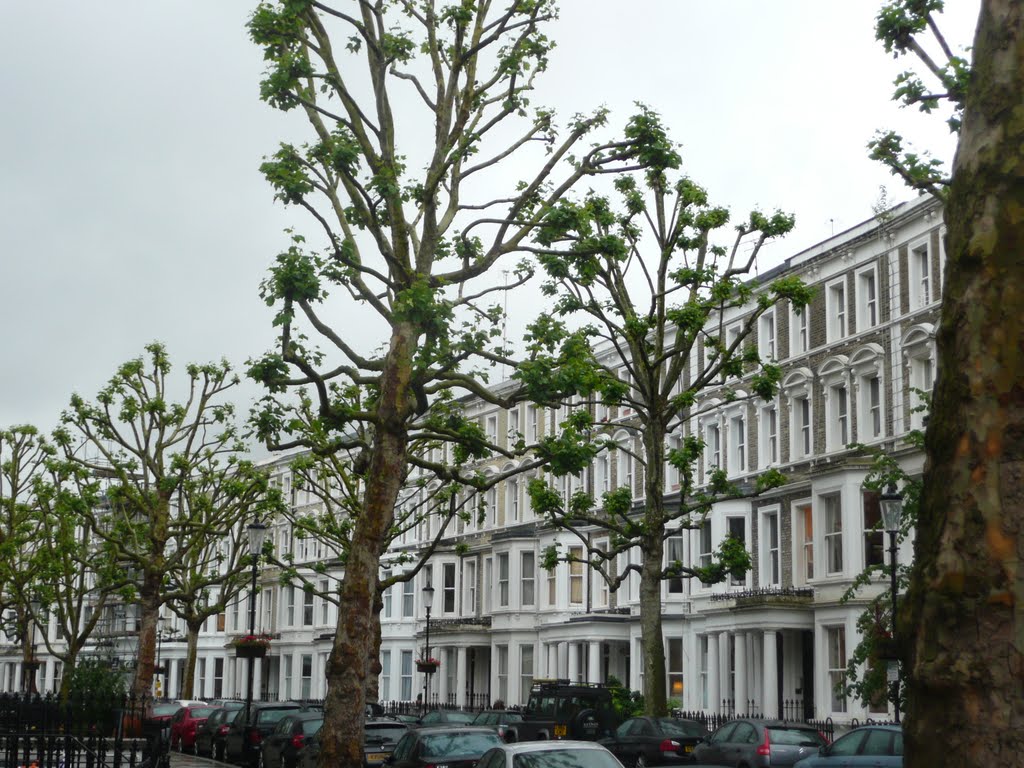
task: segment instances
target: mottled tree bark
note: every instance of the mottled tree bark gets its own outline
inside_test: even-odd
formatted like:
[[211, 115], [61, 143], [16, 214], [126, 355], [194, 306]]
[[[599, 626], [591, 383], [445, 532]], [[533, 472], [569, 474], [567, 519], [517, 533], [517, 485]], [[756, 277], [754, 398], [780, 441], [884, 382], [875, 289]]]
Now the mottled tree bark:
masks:
[[381, 382], [381, 394], [366, 484], [365, 502], [353, 528], [341, 591], [337, 629], [327, 671], [328, 686], [319, 765], [341, 768], [360, 768], [363, 764], [362, 733], [373, 658], [379, 647], [378, 587], [380, 554], [385, 548], [394, 516], [394, 507], [403, 482], [407, 453], [408, 429], [406, 422], [413, 405], [410, 386], [416, 331], [408, 324], [399, 324], [394, 328]]
[[663, 534], [666, 523], [664, 504], [664, 485], [665, 431], [660, 423], [648, 423], [643, 435], [646, 461], [644, 476], [646, 502], [643, 514], [643, 522], [647, 532], [642, 538], [642, 549], [644, 560], [641, 571], [640, 592], [640, 616], [644, 674], [643, 687], [645, 714], [663, 716], [667, 714], [667, 699], [664, 646], [661, 603], [664, 550]]
[[1016, 765], [1024, 752], [1024, 492], [1024, 183], [1024, 25], [1024, 6], [1015, 0], [984, 0], [974, 47], [974, 64], [946, 214], [948, 263], [938, 343], [939, 370], [926, 437], [927, 460], [913, 574], [900, 629], [903, 637], [913, 636], [906, 651], [911, 672], [907, 687], [907, 768], [942, 765], [953, 755], [965, 766]]
[[136, 668], [131, 690], [132, 695], [139, 698], [150, 695], [155, 667], [156, 635], [157, 621], [162, 600], [161, 595], [161, 573], [154, 571], [147, 571], [144, 575], [139, 591], [138, 605], [140, 614], [140, 624]]
[[187, 649], [182, 681], [179, 691], [179, 698], [190, 699], [194, 698], [195, 672], [197, 659], [198, 637], [203, 621], [195, 622], [191, 621], [187, 622]]

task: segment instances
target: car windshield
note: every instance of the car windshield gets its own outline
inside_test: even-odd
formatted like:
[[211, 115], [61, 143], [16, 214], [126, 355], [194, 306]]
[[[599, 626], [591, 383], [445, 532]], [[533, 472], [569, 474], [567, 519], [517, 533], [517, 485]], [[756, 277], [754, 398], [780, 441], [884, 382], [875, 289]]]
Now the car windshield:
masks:
[[375, 743], [394, 742], [401, 738], [408, 730], [406, 727], [399, 724], [385, 724], [379, 725], [369, 724], [365, 726], [365, 733], [366, 741]]
[[770, 727], [769, 731], [771, 744], [791, 746], [823, 746], [826, 742], [818, 732], [812, 729], [781, 727]]
[[163, 704], [158, 704], [153, 707], [153, 716], [162, 716], [171, 715], [181, 709], [181, 705], [173, 703], [161, 703]]
[[503, 744], [496, 732], [476, 732], [464, 733], [455, 731], [432, 734], [425, 734], [422, 738], [422, 756], [433, 758], [460, 756], [481, 755], [491, 747]]
[[204, 707], [200, 708], [194, 708], [190, 709], [190, 716], [195, 719], [200, 719], [209, 717], [211, 713], [215, 711], [216, 707]]
[[555, 748], [537, 752], [531, 752], [516, 754], [513, 759], [513, 768], [621, 768], [618, 762], [608, 751], [593, 749], [559, 749]]
[[703, 728], [699, 723], [691, 721], [681, 720], [670, 718], [662, 718], [658, 721], [664, 735], [671, 736], [698, 737], [703, 735]]

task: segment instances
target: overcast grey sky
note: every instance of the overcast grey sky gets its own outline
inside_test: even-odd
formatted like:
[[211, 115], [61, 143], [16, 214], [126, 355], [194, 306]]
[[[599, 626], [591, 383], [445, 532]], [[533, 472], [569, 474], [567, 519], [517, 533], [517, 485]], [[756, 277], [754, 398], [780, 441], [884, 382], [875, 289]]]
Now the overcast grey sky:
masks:
[[[165, 342], [176, 364], [227, 357], [236, 367], [274, 342], [269, 313], [256, 294], [266, 268], [285, 244], [284, 227], [304, 223], [299, 214], [275, 205], [257, 166], [281, 139], [303, 137], [298, 114], [278, 114], [257, 99], [262, 55], [248, 40], [244, 24], [255, 3], [242, 0], [58, 0], [31, 2], [0, 2], [0, 340], [0, 426], [29, 422], [50, 429], [73, 391], [91, 398], [119, 365], [153, 339]], [[899, 110], [889, 101], [892, 78], [904, 65], [889, 58], [872, 37], [876, 0], [562, 0], [562, 16], [550, 33], [559, 43], [533, 103], [555, 106], [561, 116], [608, 105], [620, 124], [637, 100], [658, 109], [681, 146], [686, 171], [740, 217], [752, 206], [793, 211], [797, 230], [762, 259], [761, 269], [869, 217], [880, 185], [887, 185], [893, 203], [910, 195], [866, 156], [865, 144], [878, 127], [896, 127], [948, 155], [953, 146], [940, 121]], [[969, 43], [977, 13], [978, 0], [951, 0], [944, 25], [953, 41]]]

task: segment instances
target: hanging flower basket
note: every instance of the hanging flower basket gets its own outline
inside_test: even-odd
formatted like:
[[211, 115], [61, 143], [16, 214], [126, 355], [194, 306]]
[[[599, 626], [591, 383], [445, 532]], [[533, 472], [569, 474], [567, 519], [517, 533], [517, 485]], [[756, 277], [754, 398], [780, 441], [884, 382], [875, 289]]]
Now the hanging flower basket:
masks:
[[234, 648], [236, 657], [241, 658], [262, 658], [266, 656], [270, 645], [271, 639], [269, 635], [247, 635], [234, 639], [231, 644]]
[[425, 659], [420, 659], [416, 660], [417, 670], [422, 673], [432, 674], [436, 672], [440, 663], [438, 659], [430, 658]]

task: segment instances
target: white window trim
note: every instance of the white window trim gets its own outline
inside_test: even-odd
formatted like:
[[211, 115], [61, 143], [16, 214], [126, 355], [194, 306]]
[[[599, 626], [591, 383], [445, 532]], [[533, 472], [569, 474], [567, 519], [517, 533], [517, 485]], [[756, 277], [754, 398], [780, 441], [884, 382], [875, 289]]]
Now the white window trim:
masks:
[[[758, 540], [758, 550], [763, 556], [759, 558], [759, 584], [763, 586], [781, 586], [783, 579], [782, 556], [781, 505], [776, 504], [760, 508], [759, 513]], [[771, 580], [770, 542], [768, 520], [773, 514], [775, 519], [776, 545], [778, 564], [777, 571], [778, 575], [777, 580]]]
[[[849, 302], [847, 281], [845, 274], [839, 278], [828, 282], [825, 287], [826, 317], [826, 336], [829, 343], [840, 341], [849, 334]], [[841, 305], [837, 306], [836, 297], [837, 288], [841, 293]]]
[[[931, 266], [931, 231], [924, 235], [911, 241], [908, 245], [907, 254], [908, 262], [907, 266], [909, 311], [913, 313], [931, 306], [937, 298], [932, 287], [934, 281]], [[924, 252], [924, 262], [927, 272], [923, 275], [918, 267], [919, 263], [918, 255]], [[923, 296], [922, 281], [926, 281], [927, 296]]]
[[[789, 318], [789, 330], [790, 340], [789, 357], [796, 357], [809, 353], [812, 348], [811, 337], [810, 306], [805, 306], [799, 313], [794, 306], [790, 303]], [[801, 330], [804, 337], [804, 343], [801, 343]]]
[[[815, 449], [813, 432], [814, 416], [814, 407], [812, 393], [813, 374], [807, 367], [800, 367], [791, 372], [783, 381], [781, 391], [787, 399], [789, 407], [790, 436], [789, 455], [790, 461], [798, 461], [810, 459], [814, 454]], [[810, 434], [810, 443], [808, 452], [803, 450], [802, 427], [799, 417], [798, 401], [807, 399], [808, 405], [808, 418]]]
[[[880, 305], [879, 274], [876, 262], [865, 267], [857, 270], [855, 276], [855, 294], [857, 311], [856, 316], [856, 329], [858, 333], [878, 326], [881, 322]], [[873, 301], [867, 294], [867, 284], [865, 279], [867, 275], [871, 276], [874, 289], [874, 296]], [[870, 307], [873, 302], [874, 308], [874, 322], [869, 323]]]

